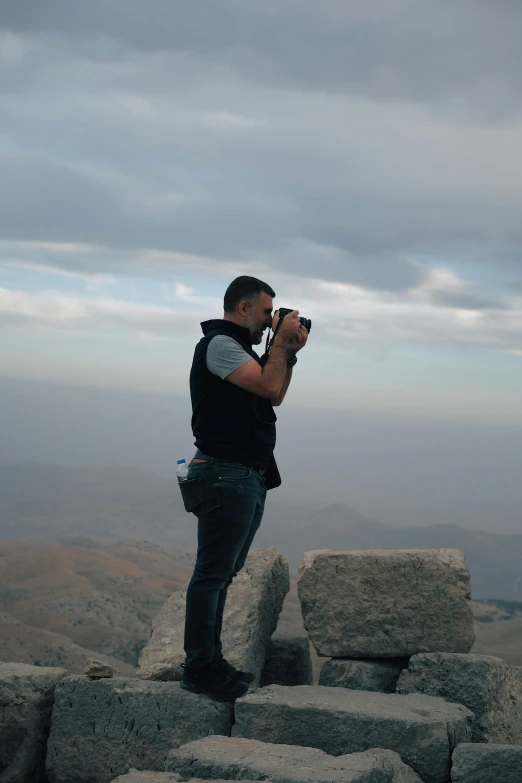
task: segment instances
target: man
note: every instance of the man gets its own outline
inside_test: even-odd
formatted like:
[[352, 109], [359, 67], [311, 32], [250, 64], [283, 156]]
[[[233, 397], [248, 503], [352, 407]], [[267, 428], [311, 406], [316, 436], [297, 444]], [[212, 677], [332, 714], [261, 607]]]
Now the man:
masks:
[[308, 332], [300, 322], [298, 311], [288, 313], [279, 325], [269, 354], [259, 358], [251, 346], [261, 343], [265, 330], [276, 326], [277, 313], [272, 317], [274, 291], [265, 282], [243, 275], [232, 282], [225, 293], [223, 318], [204, 322], [202, 327], [204, 335], [196, 347], [190, 377], [190, 386], [193, 412], [192, 425], [197, 451], [190, 465], [187, 479], [180, 484], [186, 510], [198, 516], [198, 548], [195, 568], [187, 593], [184, 647], [187, 655], [180, 687], [222, 701], [234, 700], [246, 692], [255, 675], [235, 670], [222, 655], [221, 634], [224, 608], [229, 585], [243, 566], [262, 518], [267, 490], [281, 483], [273, 455], [276, 417], [273, 408], [282, 404], [290, 383], [297, 353], [306, 344]]

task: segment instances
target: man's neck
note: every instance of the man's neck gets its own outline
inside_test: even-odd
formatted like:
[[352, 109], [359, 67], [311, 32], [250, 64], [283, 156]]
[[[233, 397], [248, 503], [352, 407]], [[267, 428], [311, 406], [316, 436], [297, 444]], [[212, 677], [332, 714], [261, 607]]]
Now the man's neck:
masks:
[[240, 327], [247, 328], [245, 324], [242, 320], [240, 320], [235, 316], [230, 314], [224, 313], [223, 318], [223, 320], [228, 321], [235, 324]]
[[233, 324], [243, 330], [246, 330], [249, 336], [249, 341], [252, 345], [250, 331], [248, 327], [244, 322], [244, 320], [240, 320], [236, 317], [234, 315], [230, 315], [225, 313], [223, 317], [223, 320], [229, 323]]

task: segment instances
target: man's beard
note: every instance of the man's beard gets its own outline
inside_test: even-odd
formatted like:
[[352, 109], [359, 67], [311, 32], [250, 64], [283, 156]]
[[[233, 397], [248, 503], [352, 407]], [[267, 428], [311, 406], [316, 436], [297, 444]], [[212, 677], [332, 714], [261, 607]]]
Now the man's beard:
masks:
[[252, 345], [257, 345], [261, 343], [263, 338], [263, 334], [265, 327], [252, 325], [247, 325], [250, 335], [250, 340]]

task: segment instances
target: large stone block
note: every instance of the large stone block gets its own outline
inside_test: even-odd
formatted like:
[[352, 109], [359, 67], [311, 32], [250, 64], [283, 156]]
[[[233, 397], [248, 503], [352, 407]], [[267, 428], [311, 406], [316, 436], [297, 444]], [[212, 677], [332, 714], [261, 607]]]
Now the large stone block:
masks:
[[50, 783], [108, 783], [116, 777], [133, 769], [163, 771], [168, 750], [196, 739], [213, 734], [230, 735], [234, 707], [228, 703], [218, 703], [180, 689], [179, 683], [162, 683], [123, 678], [106, 679], [92, 681], [80, 676], [70, 676], [63, 680], [56, 689], [47, 754], [46, 769]]
[[[148, 642], [141, 652], [137, 674], [141, 679], [165, 681], [181, 680], [183, 670], [182, 665], [186, 659], [183, 646], [187, 588], [186, 587], [172, 594], [163, 605], [153, 620], [150, 638]], [[233, 585], [228, 593], [232, 593]]]
[[[141, 771], [133, 770], [129, 773], [118, 777], [111, 783], [178, 783], [182, 780], [180, 775], [175, 773], [165, 772]], [[197, 779], [192, 778], [186, 783], [201, 783], [201, 781]], [[213, 780], [213, 783], [224, 783], [224, 781]]]
[[0, 662], [0, 783], [37, 783], [45, 779], [45, 764], [46, 742], [49, 731], [55, 687], [68, 673], [63, 669], [51, 667], [41, 667], [20, 663]]
[[178, 783], [180, 780], [180, 776], [174, 773], [162, 772], [130, 770], [132, 771], [127, 774], [119, 776], [111, 783]]
[[398, 681], [397, 692], [402, 694], [421, 693], [442, 698], [465, 705], [474, 715], [472, 741], [479, 743], [489, 742], [522, 745], [522, 686], [514, 668], [501, 659], [489, 656], [456, 654], [419, 654], [410, 659], [409, 668], [402, 673]]
[[432, 550], [387, 550], [336, 552], [328, 550], [304, 553], [299, 569], [298, 592], [305, 626], [318, 654], [325, 657], [382, 658], [408, 657], [418, 652], [469, 652], [474, 642], [474, 629], [470, 598], [470, 577], [461, 551], [452, 549]]
[[463, 706], [446, 702], [442, 699], [416, 694], [408, 696], [357, 691], [338, 688], [300, 686], [292, 687], [270, 686], [252, 692], [236, 702], [235, 721], [231, 736], [258, 739], [265, 742], [313, 747], [335, 756], [363, 751], [378, 747], [395, 751], [417, 772], [425, 783], [444, 783], [449, 780], [450, 760], [453, 749], [458, 743], [470, 741], [472, 713]]
[[522, 747], [517, 746], [494, 744], [461, 744], [456, 749], [453, 755], [451, 775], [452, 783], [519, 783], [522, 779]]
[[235, 738], [211, 737], [186, 745], [169, 753], [166, 769], [179, 772], [184, 780], [194, 775], [209, 781], [219, 777], [229, 780], [262, 780], [277, 783], [423, 783], [418, 775], [402, 761], [398, 754], [391, 751], [379, 749], [334, 758], [318, 749], [266, 743], [260, 741]]
[[313, 672], [309, 641], [307, 637], [290, 637], [286, 638], [272, 638], [269, 654], [261, 678], [262, 687], [273, 684], [291, 686], [300, 685], [313, 685]]
[[[258, 685], [267, 656], [271, 637], [275, 630], [285, 597], [290, 586], [288, 561], [273, 548], [251, 550], [243, 569], [234, 580], [229, 590], [225, 609], [222, 638], [224, 656], [239, 669], [256, 674], [254, 685]], [[185, 659], [183, 647], [186, 590], [182, 590], [169, 598], [155, 618], [150, 639], [140, 657], [138, 674], [141, 678], [158, 680], [181, 679], [181, 664]]]
[[319, 685], [330, 687], [342, 687], [354, 690], [362, 690], [385, 693], [395, 693], [398, 679], [403, 670], [408, 664], [408, 659], [345, 659], [339, 658], [327, 661], [320, 672]]

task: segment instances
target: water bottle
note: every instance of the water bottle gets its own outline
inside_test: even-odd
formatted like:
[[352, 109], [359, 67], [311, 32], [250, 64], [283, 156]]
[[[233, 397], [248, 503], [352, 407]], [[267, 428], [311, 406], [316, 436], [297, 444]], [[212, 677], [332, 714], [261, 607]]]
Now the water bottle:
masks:
[[177, 460], [177, 464], [176, 473], [179, 484], [180, 483], [186, 480], [188, 476], [188, 467], [185, 459]]

